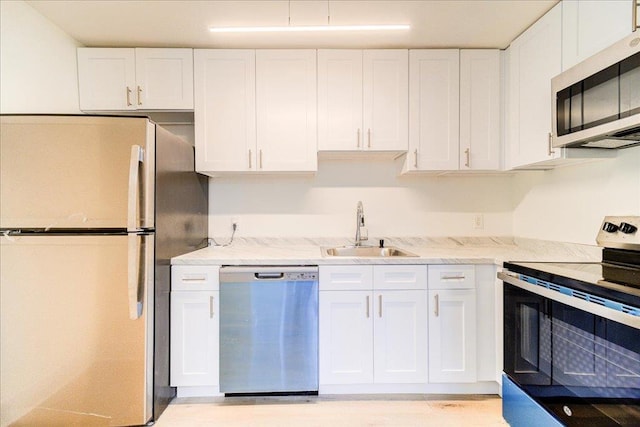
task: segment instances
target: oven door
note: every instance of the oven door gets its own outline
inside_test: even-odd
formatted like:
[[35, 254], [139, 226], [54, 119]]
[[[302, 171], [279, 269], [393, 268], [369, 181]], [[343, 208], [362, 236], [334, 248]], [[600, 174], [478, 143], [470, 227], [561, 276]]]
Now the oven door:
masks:
[[[602, 311], [605, 307], [583, 301], [542, 287], [539, 294], [536, 286], [509, 277], [504, 284], [504, 370], [508, 377], [528, 395], [565, 425], [570, 426], [586, 425], [593, 426], [640, 425], [640, 331], [635, 325], [637, 318], [623, 324], [607, 317], [616, 317]], [[593, 312], [587, 309], [588, 305], [593, 305]]]

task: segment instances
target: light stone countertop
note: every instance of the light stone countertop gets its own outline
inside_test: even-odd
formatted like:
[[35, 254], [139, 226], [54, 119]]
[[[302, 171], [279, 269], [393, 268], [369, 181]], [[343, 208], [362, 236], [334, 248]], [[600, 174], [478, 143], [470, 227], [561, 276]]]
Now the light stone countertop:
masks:
[[[417, 237], [415, 238], [385, 238], [385, 246], [395, 246], [412, 252], [419, 257], [326, 257], [321, 255], [321, 248], [348, 245], [353, 243], [347, 239], [317, 238], [238, 238], [229, 246], [212, 246], [172, 258], [171, 263], [175, 265], [339, 265], [362, 264], [495, 264], [500, 266], [505, 261], [597, 262], [601, 260], [602, 250], [596, 246], [508, 237]], [[371, 239], [364, 244], [373, 245], [379, 240]]]

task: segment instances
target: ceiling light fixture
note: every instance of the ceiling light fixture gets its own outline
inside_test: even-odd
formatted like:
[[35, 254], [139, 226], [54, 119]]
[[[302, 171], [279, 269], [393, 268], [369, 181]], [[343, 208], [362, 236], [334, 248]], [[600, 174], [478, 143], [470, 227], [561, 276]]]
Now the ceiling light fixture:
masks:
[[404, 25], [400, 24], [398, 25], [333, 25], [311, 26], [282, 26], [260, 27], [210, 27], [208, 31], [215, 33], [265, 32], [302, 32], [325, 31], [365, 31], [388, 30], [409, 30], [411, 25]]
[[384, 24], [354, 25], [330, 25], [330, 4], [327, 0], [327, 25], [299, 26], [291, 26], [291, 1], [289, 0], [288, 5], [289, 9], [288, 26], [263, 26], [241, 27], [219, 27], [213, 26], [209, 27], [209, 31], [213, 33], [246, 33], [269, 32], [313, 32], [342, 31], [366, 31], [409, 30], [411, 25], [403, 24]]

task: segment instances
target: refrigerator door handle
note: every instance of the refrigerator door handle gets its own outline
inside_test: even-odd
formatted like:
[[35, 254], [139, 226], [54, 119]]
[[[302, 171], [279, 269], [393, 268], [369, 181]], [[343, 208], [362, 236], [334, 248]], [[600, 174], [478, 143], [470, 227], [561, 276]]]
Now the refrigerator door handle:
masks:
[[133, 145], [131, 148], [129, 176], [128, 187], [128, 204], [127, 227], [127, 231], [134, 232], [139, 229], [138, 224], [139, 192], [140, 184], [139, 180], [140, 170], [140, 165], [143, 160], [143, 149], [138, 145]]
[[140, 276], [140, 267], [141, 243], [142, 237], [136, 234], [128, 234], [128, 294], [129, 316], [131, 320], [135, 320], [141, 317], [143, 308], [141, 286], [143, 280]]

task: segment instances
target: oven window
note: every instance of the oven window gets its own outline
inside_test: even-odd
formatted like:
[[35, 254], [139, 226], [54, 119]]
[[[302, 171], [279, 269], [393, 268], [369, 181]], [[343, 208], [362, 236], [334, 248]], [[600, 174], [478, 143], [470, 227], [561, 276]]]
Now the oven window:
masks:
[[505, 283], [504, 288], [504, 371], [527, 393], [545, 407], [566, 425], [621, 425], [640, 426], [640, 334], [639, 330], [543, 297]]

